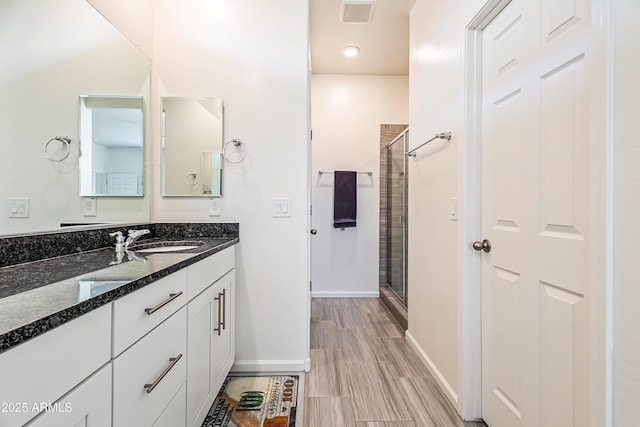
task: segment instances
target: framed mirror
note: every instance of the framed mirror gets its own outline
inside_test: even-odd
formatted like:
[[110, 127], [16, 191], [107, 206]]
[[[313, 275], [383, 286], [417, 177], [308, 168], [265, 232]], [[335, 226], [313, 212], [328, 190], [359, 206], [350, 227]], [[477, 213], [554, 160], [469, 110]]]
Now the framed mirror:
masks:
[[[59, 230], [62, 224], [117, 223], [134, 223], [150, 221], [152, 197], [100, 197], [92, 211], [86, 211], [85, 199], [79, 195], [80, 171], [79, 161], [80, 145], [78, 104], [80, 95], [135, 96], [145, 98], [145, 111], [149, 111], [151, 75], [151, 60], [86, 0], [2, 0], [0, 4], [0, 40], [2, 64], [0, 68], [0, 134], [3, 140], [3, 154], [0, 158], [0, 195], [0, 211], [9, 212], [8, 198], [29, 199], [28, 217], [11, 218], [6, 214], [0, 217], [0, 236]], [[70, 141], [68, 155], [63, 161], [51, 161], [43, 152], [48, 141], [57, 138]], [[56, 151], [62, 145], [55, 141], [49, 145], [49, 155], [57, 159], [61, 158]], [[145, 113], [145, 134], [149, 135], [150, 119]], [[150, 170], [144, 170], [146, 184], [151, 180]], [[147, 159], [150, 154], [150, 145], [145, 145]]]
[[223, 107], [222, 99], [217, 98], [162, 97], [162, 127], [161, 131], [162, 147], [162, 195], [173, 197], [221, 197], [222, 183]]
[[80, 196], [104, 196], [143, 196], [143, 175], [144, 153], [143, 146], [144, 132], [143, 97], [84, 96], [80, 97], [79, 107], [80, 139], [79, 162]]

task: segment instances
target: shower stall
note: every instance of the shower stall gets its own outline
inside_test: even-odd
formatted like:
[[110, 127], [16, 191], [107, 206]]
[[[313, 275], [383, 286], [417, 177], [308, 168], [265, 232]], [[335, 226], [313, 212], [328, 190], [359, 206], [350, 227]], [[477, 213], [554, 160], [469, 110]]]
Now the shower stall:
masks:
[[408, 306], [407, 259], [407, 193], [408, 173], [406, 152], [408, 147], [409, 128], [405, 128], [402, 132], [381, 148], [381, 201], [381, 259], [381, 295], [390, 293], [405, 310]]

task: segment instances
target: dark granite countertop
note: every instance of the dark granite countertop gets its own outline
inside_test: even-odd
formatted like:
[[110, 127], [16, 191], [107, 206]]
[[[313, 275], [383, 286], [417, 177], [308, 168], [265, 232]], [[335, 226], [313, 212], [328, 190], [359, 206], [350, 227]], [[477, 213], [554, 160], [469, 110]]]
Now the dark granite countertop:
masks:
[[[125, 253], [119, 264], [113, 247], [97, 249], [7, 266], [0, 269], [0, 353], [99, 307], [141, 288], [239, 242], [237, 231], [235, 236], [231, 233], [221, 237], [206, 237], [199, 234], [188, 233], [184, 239], [200, 241], [204, 244], [196, 248], [177, 252], [155, 253], [133, 252], [132, 256]], [[146, 244], [158, 240], [174, 240], [176, 235], [185, 236], [184, 229], [175, 234], [168, 233], [156, 238], [139, 240], [139, 244]]]

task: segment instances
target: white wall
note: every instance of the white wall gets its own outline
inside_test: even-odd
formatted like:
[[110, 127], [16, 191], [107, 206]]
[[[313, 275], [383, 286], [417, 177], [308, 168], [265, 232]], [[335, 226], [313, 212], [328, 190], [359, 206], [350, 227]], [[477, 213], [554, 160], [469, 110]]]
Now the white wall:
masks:
[[[163, 198], [154, 190], [152, 217], [154, 221], [223, 221], [240, 223], [240, 243], [237, 248], [236, 293], [238, 331], [235, 369], [302, 369], [308, 356], [308, 280], [307, 273], [308, 199], [307, 170], [308, 148], [308, 9], [307, 3], [294, 0], [278, 0], [267, 2], [255, 0], [159, 0], [154, 3], [155, 10], [154, 35], [154, 149], [153, 153], [154, 189], [160, 189], [160, 111], [159, 100], [161, 96], [222, 97], [225, 109], [224, 126], [225, 140], [239, 138], [247, 145], [248, 159], [236, 165], [224, 164], [222, 217], [208, 217], [208, 199]], [[289, 218], [272, 218], [271, 198], [291, 197], [293, 215]]]
[[417, 0], [410, 16], [410, 146], [414, 147], [439, 132], [452, 131], [453, 137], [450, 142], [437, 140], [419, 150], [415, 159], [409, 160], [409, 231], [408, 254], [409, 324], [408, 337], [421, 351], [452, 401], [459, 406], [460, 382], [459, 310], [460, 298], [460, 222], [449, 220], [450, 197], [459, 197], [461, 147], [464, 143], [465, 27], [485, 4], [485, 0]]
[[[106, 222], [132, 222], [149, 220], [150, 211], [150, 197], [101, 199], [98, 203], [98, 216], [88, 219], [82, 216], [82, 201], [79, 196], [78, 147], [79, 134], [78, 113], [79, 95], [114, 95], [149, 96], [149, 60], [124, 37], [90, 5], [83, 0], [53, 0], [45, 2], [34, 0], [7, 0], [0, 4], [0, 24], [3, 34], [0, 44], [4, 60], [0, 72], [0, 133], [2, 137], [0, 156], [0, 195], [0, 234], [8, 234], [49, 230], [58, 228], [61, 222], [101, 221]], [[51, 162], [43, 156], [44, 143], [56, 136], [68, 136], [72, 139], [70, 156], [62, 162]], [[8, 218], [8, 197], [28, 197], [30, 201], [30, 218]]]
[[640, 18], [640, 4], [633, 0], [616, 0], [615, 47], [614, 138], [615, 148], [614, 256], [614, 426], [621, 427], [636, 425], [640, 416], [640, 342], [638, 306], [640, 299], [640, 210], [640, 113], [640, 87], [637, 70], [640, 63], [640, 51], [636, 43], [640, 38], [640, 28], [637, 23]]
[[[406, 124], [408, 120], [408, 76], [318, 75], [313, 75], [311, 87], [311, 102], [313, 136], [312, 149], [312, 193], [313, 207], [312, 226], [319, 231], [312, 239], [312, 277], [314, 297], [346, 297], [350, 296], [373, 297], [378, 296], [379, 284], [378, 266], [380, 167], [380, 124]], [[327, 171], [341, 170], [372, 171], [372, 176], [358, 175], [357, 200], [357, 227], [343, 230], [333, 228], [333, 174], [318, 175], [318, 170]]]
[[134, 45], [140, 49], [147, 57], [151, 58], [153, 51], [153, 24], [152, 13], [154, 0], [85, 0], [91, 4], [131, 41]]

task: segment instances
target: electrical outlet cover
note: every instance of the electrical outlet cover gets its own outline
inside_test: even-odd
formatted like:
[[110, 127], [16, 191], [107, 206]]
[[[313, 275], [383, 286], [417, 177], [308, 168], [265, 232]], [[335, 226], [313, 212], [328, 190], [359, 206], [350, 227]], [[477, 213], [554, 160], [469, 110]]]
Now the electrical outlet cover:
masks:
[[221, 216], [221, 200], [216, 198], [211, 198], [213, 199], [210, 199], [208, 207], [209, 211], [209, 216]]
[[86, 217], [95, 217], [97, 214], [97, 198], [93, 197], [88, 197], [90, 198], [83, 198], [82, 200], [83, 212], [83, 216]]

